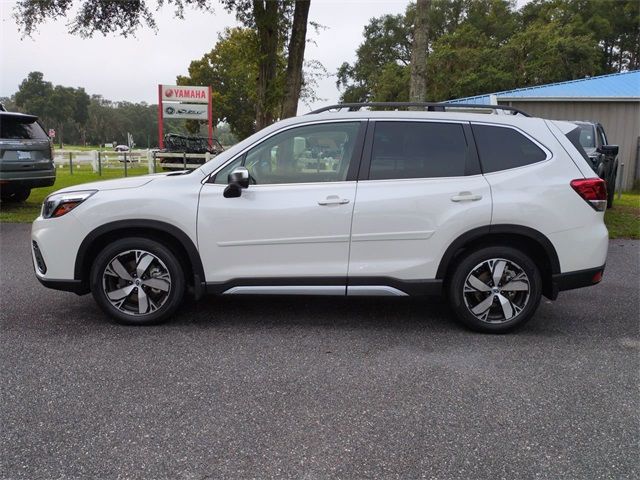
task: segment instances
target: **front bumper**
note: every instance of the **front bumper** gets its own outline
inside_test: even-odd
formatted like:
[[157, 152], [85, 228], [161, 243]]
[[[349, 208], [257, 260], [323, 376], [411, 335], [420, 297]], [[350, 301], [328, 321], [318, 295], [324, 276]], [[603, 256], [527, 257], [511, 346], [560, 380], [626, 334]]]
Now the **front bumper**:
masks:
[[83, 295], [89, 293], [90, 290], [88, 288], [82, 281], [78, 280], [52, 280], [44, 279], [37, 275], [36, 276], [39, 282], [44, 286], [51, 289], [63, 291], [76, 293], [78, 295]]
[[[75, 263], [77, 254], [81, 241], [86, 235], [86, 228], [75, 216], [73, 211], [61, 217], [49, 219], [37, 218], [32, 225], [31, 239], [32, 259], [36, 276], [43, 285], [50, 288], [75, 292], [79, 293], [75, 277]], [[38, 268], [38, 263], [44, 264], [44, 268]], [[38, 249], [34, 249], [34, 242]]]

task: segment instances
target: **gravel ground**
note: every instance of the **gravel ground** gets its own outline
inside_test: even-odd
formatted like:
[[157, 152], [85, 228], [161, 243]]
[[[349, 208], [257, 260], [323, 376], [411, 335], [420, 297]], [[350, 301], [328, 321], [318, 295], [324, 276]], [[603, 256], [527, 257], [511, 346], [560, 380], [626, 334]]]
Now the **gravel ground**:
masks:
[[435, 299], [253, 298], [211, 298], [188, 304], [171, 324], [147, 328], [122, 327], [109, 323], [90, 298], [41, 288], [34, 277], [29, 254], [29, 225], [0, 225], [0, 346], [1, 416], [0, 477], [9, 479], [124, 478], [174, 479], [279, 478], [582, 479], [640, 478], [640, 338], [639, 263], [640, 241], [612, 240], [604, 281], [598, 286], [562, 294], [556, 303], [543, 300], [536, 318], [517, 333], [500, 336], [473, 334], [452, 323], [446, 304]]

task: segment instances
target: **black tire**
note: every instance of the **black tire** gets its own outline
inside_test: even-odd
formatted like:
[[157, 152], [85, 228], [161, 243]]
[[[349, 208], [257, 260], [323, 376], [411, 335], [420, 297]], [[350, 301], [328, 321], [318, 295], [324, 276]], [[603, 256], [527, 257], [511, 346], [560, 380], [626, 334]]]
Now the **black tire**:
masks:
[[17, 186], [8, 186], [10, 187], [3, 188], [1, 194], [1, 200], [8, 203], [20, 203], [26, 201], [30, 195], [31, 189], [27, 187]]
[[[159, 242], [142, 237], [131, 237], [118, 240], [108, 245], [97, 256], [90, 271], [90, 287], [94, 298], [100, 307], [118, 323], [129, 325], [148, 325], [157, 324], [168, 320], [180, 305], [183, 299], [185, 288], [184, 270], [177, 257], [169, 248]], [[128, 281], [119, 275], [114, 275], [113, 262], [117, 257], [119, 264], [125, 267], [125, 273], [132, 278]], [[118, 309], [107, 296], [107, 291], [112, 294], [122, 291], [122, 305]], [[142, 276], [138, 279], [136, 265], [142, 270], [141, 259], [149, 254], [153, 258], [144, 271]], [[166, 286], [155, 289], [145, 283], [150, 281], [165, 282]], [[133, 289], [127, 294], [129, 288]]]
[[[540, 271], [536, 264], [528, 255], [517, 249], [505, 246], [490, 246], [468, 253], [457, 262], [447, 282], [447, 292], [450, 304], [459, 322], [475, 331], [491, 333], [505, 333], [523, 325], [532, 318], [540, 302], [542, 291], [542, 283]], [[505, 274], [501, 277], [505, 282], [498, 285], [497, 291], [491, 290], [494, 286], [491, 275], [488, 271], [490, 260], [506, 261]], [[483, 289], [489, 287], [491, 291], [476, 291], [471, 287], [465, 295], [465, 287], [468, 277], [472, 274], [477, 275], [479, 271], [480, 276], [484, 275]], [[503, 291], [498, 287], [507, 285], [512, 274], [518, 272], [518, 269], [527, 275], [519, 280], [512, 278], [520, 286], [526, 286], [528, 291]], [[487, 310], [482, 310], [482, 314], [487, 314], [487, 320], [481, 320], [470, 309], [479, 307], [484, 300], [491, 303]], [[513, 315], [507, 319], [506, 311], [510, 311]], [[508, 303], [503, 308], [501, 302]], [[492, 300], [487, 297], [493, 296]]]
[[617, 171], [615, 175], [614, 173], [613, 179], [611, 183], [607, 185], [607, 208], [612, 208], [614, 204], [615, 190], [616, 181], [617, 175]]

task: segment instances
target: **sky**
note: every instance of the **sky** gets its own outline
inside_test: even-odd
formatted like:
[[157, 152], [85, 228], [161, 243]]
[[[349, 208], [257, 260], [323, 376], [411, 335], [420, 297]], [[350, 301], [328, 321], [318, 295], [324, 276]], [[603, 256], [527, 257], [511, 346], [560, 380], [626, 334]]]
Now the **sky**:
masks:
[[[30, 38], [22, 38], [12, 14], [16, 1], [0, 0], [0, 97], [14, 94], [22, 80], [32, 71], [42, 71], [46, 81], [70, 87], [84, 87], [89, 94], [99, 94], [110, 100], [157, 103], [157, 84], [175, 84], [176, 75], [186, 74], [190, 61], [199, 58], [212, 49], [224, 28], [238, 25], [234, 15], [228, 13], [213, 0], [213, 13], [187, 9], [183, 20], [175, 19], [171, 6], [165, 6], [156, 14], [157, 32], [143, 27], [134, 37], [104, 36], [98, 34], [88, 40], [68, 34], [65, 20], [47, 22]], [[312, 0], [308, 19], [328, 27], [316, 33], [309, 27], [308, 38], [314, 41], [307, 45], [304, 59], [321, 61], [329, 73], [335, 73], [343, 61], [354, 62], [357, 48], [363, 40], [363, 29], [370, 19], [381, 15], [403, 13], [409, 0]], [[320, 80], [315, 93], [322, 99], [309, 107], [301, 105], [299, 114], [330, 103], [336, 103], [340, 94], [335, 85], [335, 76]]]

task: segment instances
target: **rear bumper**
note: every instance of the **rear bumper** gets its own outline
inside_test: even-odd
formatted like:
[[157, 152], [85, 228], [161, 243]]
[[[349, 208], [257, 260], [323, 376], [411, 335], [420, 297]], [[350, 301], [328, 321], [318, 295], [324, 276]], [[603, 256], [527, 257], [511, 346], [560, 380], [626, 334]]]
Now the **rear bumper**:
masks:
[[569, 290], [586, 287], [598, 284], [602, 279], [605, 268], [605, 264], [600, 267], [552, 275], [552, 286], [553, 290], [552, 295], [552, 299], [557, 298], [559, 292]]
[[56, 175], [55, 169], [49, 169], [45, 170], [21, 171], [0, 171], [0, 185], [17, 185], [30, 188], [45, 187], [53, 185], [55, 183]]

